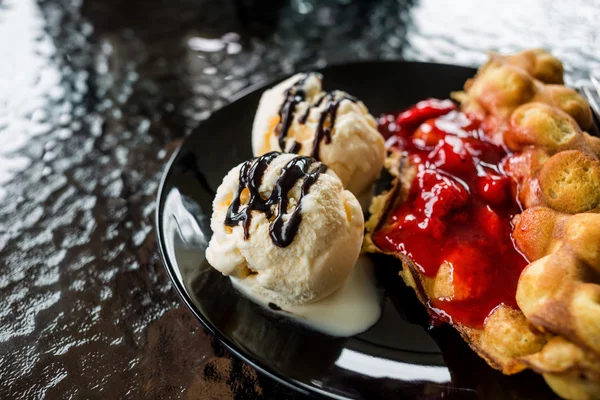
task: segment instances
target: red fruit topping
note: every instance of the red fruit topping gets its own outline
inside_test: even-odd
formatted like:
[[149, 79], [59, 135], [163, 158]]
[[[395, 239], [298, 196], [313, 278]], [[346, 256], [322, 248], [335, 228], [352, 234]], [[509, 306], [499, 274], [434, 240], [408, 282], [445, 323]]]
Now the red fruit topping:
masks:
[[502, 237], [506, 230], [502, 220], [498, 214], [488, 205], [479, 205], [473, 209], [474, 215], [474, 219], [476, 224], [481, 227], [483, 233], [485, 233], [488, 238], [492, 240], [497, 240], [499, 244], [502, 242]]
[[490, 276], [486, 276], [486, 272], [490, 266], [485, 264], [490, 260], [486, 258], [482, 248], [478, 248], [476, 242], [468, 244], [466, 243], [460, 243], [443, 258], [452, 266], [452, 274], [453, 294], [452, 298], [447, 300], [465, 300], [477, 298], [484, 295], [490, 284]]
[[[435, 278], [443, 264], [445, 279], [451, 279], [452, 296], [430, 300], [429, 308], [436, 321], [456, 322], [472, 327], [481, 328], [489, 314], [501, 303], [516, 308], [515, 292], [520, 274], [528, 261], [516, 250], [511, 237], [512, 228], [510, 222], [513, 216], [521, 211], [511, 189], [515, 184], [503, 171], [504, 159], [511, 155], [502, 147], [487, 139], [495, 134], [482, 128], [480, 121], [455, 110], [451, 101], [426, 100], [395, 117], [394, 132], [388, 132], [398, 138], [393, 145], [404, 152], [410, 162], [417, 167], [417, 175], [412, 184], [407, 200], [391, 212], [386, 224], [373, 235], [374, 242], [383, 250], [408, 255], [426, 276]], [[379, 126], [384, 131], [390, 128]]]
[[465, 144], [459, 137], [447, 135], [430, 153], [429, 158], [436, 167], [443, 167], [443, 170], [461, 176], [464, 174], [475, 173], [476, 169], [471, 155], [465, 146]]
[[431, 147], [437, 145], [444, 138], [445, 134], [438, 129], [435, 125], [435, 120], [432, 120], [422, 123], [412, 136], [413, 138], [413, 143], [417, 146], [422, 148]]
[[390, 114], [384, 114], [379, 117], [378, 122], [378, 127], [379, 131], [385, 139], [387, 139], [398, 131], [397, 127], [395, 123], [395, 117]]
[[440, 131], [452, 134], [464, 138], [469, 137], [480, 138], [479, 128], [481, 123], [477, 120], [471, 119], [461, 112], [453, 111], [434, 120], [436, 126]]
[[426, 169], [419, 172], [416, 179], [420, 188], [419, 194], [413, 205], [414, 209], [428, 217], [440, 218], [454, 209], [460, 208], [466, 204], [469, 198], [469, 194], [464, 184], [459, 183], [456, 179], [449, 175], [437, 172], [434, 170]]
[[439, 116], [444, 115], [456, 108], [456, 104], [449, 100], [440, 100], [431, 98], [420, 102], [401, 113], [396, 116], [396, 125], [403, 127], [413, 127], [431, 118], [439, 117]]
[[501, 205], [505, 202], [509, 192], [510, 182], [508, 176], [490, 175], [483, 175], [485, 176], [478, 177], [476, 181], [476, 191], [479, 196], [488, 203], [494, 205]]

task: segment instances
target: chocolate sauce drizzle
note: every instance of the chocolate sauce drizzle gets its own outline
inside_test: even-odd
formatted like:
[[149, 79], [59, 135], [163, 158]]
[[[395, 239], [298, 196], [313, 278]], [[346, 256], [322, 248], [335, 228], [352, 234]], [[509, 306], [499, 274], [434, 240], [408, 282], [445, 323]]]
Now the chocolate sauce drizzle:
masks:
[[[323, 140], [328, 145], [331, 141], [331, 135], [335, 124], [338, 108], [343, 100], [348, 100], [356, 103], [358, 99], [343, 92], [335, 91], [327, 94], [327, 102], [324, 111], [321, 113], [317, 127], [313, 144], [311, 156], [317, 160], [320, 160], [320, 147]], [[329, 123], [327, 127], [325, 126], [328, 120]], [[316, 104], [317, 108], [320, 104]]]
[[[354, 102], [358, 102], [358, 99], [343, 92], [339, 91], [332, 92], [323, 94], [314, 102], [308, 106], [303, 114], [298, 119], [298, 123], [302, 124], [306, 123], [312, 109], [320, 107], [326, 100], [325, 110], [321, 113], [315, 135], [311, 156], [317, 160], [320, 160], [320, 147], [322, 142], [330, 143], [332, 131], [335, 124], [337, 111], [342, 101], [347, 100]], [[279, 123], [275, 129], [279, 137], [279, 145], [283, 152], [298, 153], [301, 149], [301, 144], [296, 141], [294, 141], [290, 148], [286, 149], [286, 140], [295, 115], [297, 105], [306, 100], [306, 95], [303, 86], [310, 74], [303, 74], [301, 78], [284, 93], [285, 99], [279, 110]]]
[[[260, 195], [259, 190], [265, 171], [273, 160], [282, 153], [272, 152], [245, 162], [240, 169], [238, 191], [228, 209], [224, 224], [231, 227], [237, 226], [241, 221], [244, 231], [244, 239], [249, 239], [249, 228], [252, 216], [252, 211], [258, 211], [264, 213], [269, 220], [275, 215], [272, 206], [278, 207], [275, 217], [271, 222], [269, 229], [271, 238], [274, 244], [279, 247], [287, 247], [292, 243], [298, 231], [302, 218], [301, 210], [302, 200], [309, 191], [311, 186], [316, 182], [320, 174], [325, 172], [327, 168], [324, 164], [318, 163], [313, 157], [297, 157], [291, 160], [284, 166], [271, 194], [268, 198], [264, 198]], [[297, 205], [289, 215], [286, 223], [283, 218], [286, 214], [289, 203], [289, 193], [301, 179], [301, 193], [297, 201]], [[246, 207], [241, 209], [241, 194], [246, 188], [249, 193], [249, 199]], [[315, 163], [319, 164], [315, 168], [311, 168]]]
[[305, 112], [297, 121], [301, 124], [305, 124], [307, 121], [311, 111], [314, 108], [318, 108], [326, 97], [327, 97], [327, 93], [323, 93], [316, 102], [311, 105], [307, 107]]
[[[286, 139], [293, 120], [297, 105], [306, 100], [306, 94], [303, 88], [303, 86], [309, 75], [307, 74], [302, 74], [301, 78], [293, 85], [284, 92], [284, 101], [279, 110], [279, 122], [275, 129], [279, 136], [279, 145], [282, 151], [286, 152]], [[295, 141], [287, 152], [297, 153], [301, 148], [301, 144]]]

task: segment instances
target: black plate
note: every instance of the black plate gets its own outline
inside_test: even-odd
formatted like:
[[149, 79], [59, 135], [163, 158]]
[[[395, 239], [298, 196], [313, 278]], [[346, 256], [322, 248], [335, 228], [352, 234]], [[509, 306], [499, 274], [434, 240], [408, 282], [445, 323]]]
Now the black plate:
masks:
[[[365, 333], [349, 338], [336, 338], [312, 331], [249, 301], [234, 291], [228, 279], [209, 266], [203, 257], [211, 232], [209, 224], [214, 192], [227, 172], [234, 166], [251, 157], [251, 126], [259, 98], [267, 86], [247, 90], [229, 105], [217, 111], [188, 137], [168, 165], [159, 191], [157, 215], [157, 232], [163, 261], [177, 291], [196, 317], [236, 355], [273, 378], [305, 393], [340, 398], [407, 398], [412, 399], [463, 398], [505, 399], [555, 398], [540, 377], [529, 371], [509, 378], [492, 369], [469, 349], [454, 330], [446, 326], [428, 331], [428, 315], [410, 290], [406, 288], [397, 273], [399, 266], [395, 260], [376, 258], [378, 280], [381, 286], [383, 313], [379, 322]], [[373, 115], [400, 110], [420, 100], [430, 97], [447, 98], [450, 92], [461, 88], [465, 80], [475, 73], [475, 69], [439, 64], [391, 61], [377, 61], [332, 66], [323, 69], [325, 90], [342, 89], [363, 100]]]

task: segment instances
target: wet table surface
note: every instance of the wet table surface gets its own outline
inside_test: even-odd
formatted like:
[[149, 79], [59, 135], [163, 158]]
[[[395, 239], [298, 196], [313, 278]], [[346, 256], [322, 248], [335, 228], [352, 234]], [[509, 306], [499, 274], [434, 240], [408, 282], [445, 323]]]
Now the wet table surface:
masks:
[[260, 0], [129, 0], [0, 0], [0, 398], [28, 399], [35, 398], [299, 398], [297, 394], [263, 376], [231, 355], [209, 336], [178, 299], [159, 260], [153, 226], [157, 185], [166, 160], [185, 136], [215, 109], [224, 106], [235, 92], [273, 76], [350, 60], [380, 58], [434, 61], [476, 66], [486, 59], [485, 50], [510, 51], [539, 46], [547, 48], [564, 61], [569, 84], [586, 77], [591, 70], [600, 69], [600, 5], [597, 1], [440, 1]]

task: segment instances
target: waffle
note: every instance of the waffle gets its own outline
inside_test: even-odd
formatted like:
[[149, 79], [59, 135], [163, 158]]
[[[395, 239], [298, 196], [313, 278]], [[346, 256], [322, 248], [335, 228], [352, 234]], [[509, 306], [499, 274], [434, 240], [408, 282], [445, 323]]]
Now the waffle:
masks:
[[565, 112], [573, 118], [583, 130], [588, 130], [592, 127], [593, 119], [589, 105], [575, 90], [562, 85], [562, 63], [543, 50], [529, 50], [510, 56], [504, 56], [494, 53], [490, 54], [490, 60], [482, 66], [474, 78], [467, 80], [463, 92], [454, 93], [453, 97], [459, 101], [463, 110], [469, 113], [475, 113], [484, 115], [489, 119], [496, 119], [500, 122], [508, 122], [512, 114], [518, 107], [527, 103], [538, 102], [546, 104]]
[[[537, 206], [526, 210], [515, 220], [514, 240], [531, 262], [522, 273], [517, 290], [517, 303], [528, 321], [538, 330], [556, 335], [544, 347], [541, 351], [524, 357], [523, 361], [538, 372], [543, 373], [550, 386], [558, 393], [567, 398], [597, 398], [600, 393], [600, 214], [587, 212], [572, 214], [559, 212], [552, 208]], [[577, 386], [582, 393], [577, 392]]]
[[[512, 153], [503, 167], [516, 182], [515, 195], [525, 210], [513, 219], [513, 240], [530, 263], [523, 271], [518, 282], [516, 298], [519, 310], [501, 304], [488, 316], [483, 327], [478, 329], [456, 323], [452, 324], [472, 348], [493, 367], [507, 374], [514, 374], [528, 368], [542, 374], [549, 386], [561, 397], [574, 400], [600, 398], [600, 140], [584, 132], [592, 126], [591, 110], [583, 98], [574, 91], [562, 85], [563, 67], [559, 60], [542, 50], [530, 50], [508, 56], [493, 54], [473, 79], [467, 80], [463, 91], [452, 95], [460, 104], [461, 110], [484, 120], [488, 131], [496, 132], [493, 139], [504, 144]], [[390, 210], [407, 199], [408, 191], [415, 176], [415, 168], [397, 151], [390, 150], [384, 167], [392, 177], [391, 186], [372, 201], [364, 246], [366, 251], [382, 252], [372, 240], [372, 234], [384, 225]], [[441, 267], [435, 277], [426, 277], [410, 258], [402, 254], [392, 253], [403, 261], [402, 278], [412, 287], [423, 304], [452, 290], [452, 281]]]

